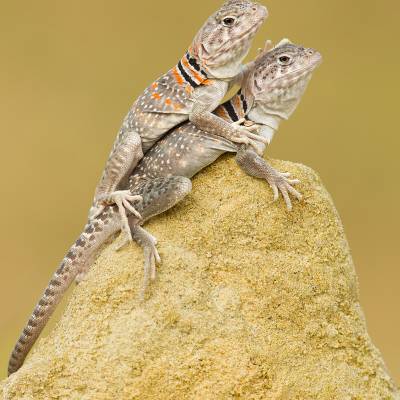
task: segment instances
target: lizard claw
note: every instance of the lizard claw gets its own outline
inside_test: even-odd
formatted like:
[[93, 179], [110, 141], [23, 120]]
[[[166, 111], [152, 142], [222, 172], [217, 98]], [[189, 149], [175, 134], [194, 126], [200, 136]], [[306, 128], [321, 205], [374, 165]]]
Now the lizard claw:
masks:
[[[151, 281], [154, 281], [156, 278], [156, 268], [161, 262], [161, 258], [156, 247], [157, 243], [157, 239], [138, 225], [132, 225], [131, 235], [138, 244], [142, 247], [144, 255], [144, 273], [143, 284], [140, 290], [139, 297], [140, 301], [144, 301], [146, 293]], [[131, 243], [131, 240], [129, 238], [125, 237], [120, 245], [116, 249], [116, 251], [120, 251], [124, 246]]]
[[256, 124], [243, 118], [231, 124], [236, 127], [237, 131], [237, 136], [235, 136], [231, 139], [233, 142], [252, 146], [255, 150], [257, 154], [262, 155], [260, 147], [260, 143], [264, 144], [268, 144], [268, 140], [264, 137], [257, 135], [260, 129], [259, 125]]
[[258, 155], [261, 156], [263, 155], [263, 148], [259, 146], [268, 144], [268, 140], [265, 138], [252, 133], [247, 131], [246, 130], [244, 135], [240, 137], [233, 138], [232, 141], [241, 144], [243, 144], [251, 146]]
[[279, 193], [281, 193], [283, 197], [286, 204], [288, 210], [292, 211], [293, 207], [291, 199], [290, 194], [300, 201], [302, 199], [302, 195], [292, 186], [301, 182], [296, 179], [289, 179], [291, 175], [290, 173], [281, 173], [275, 170], [266, 179], [273, 191], [274, 195], [274, 202], [278, 200], [279, 196]]
[[151, 237], [151, 242], [144, 247], [144, 280], [142, 288], [140, 292], [140, 298], [143, 302], [146, 292], [149, 285], [150, 281], [154, 281], [156, 278], [156, 266], [161, 263], [161, 258], [156, 247], [157, 242], [154, 237]]
[[248, 131], [253, 131], [257, 132], [260, 130], [260, 126], [254, 122], [246, 119], [244, 118], [242, 118], [237, 121], [233, 122], [232, 125], [233, 126], [244, 128]]
[[232, 123], [232, 126], [241, 126], [244, 122], [245, 124], [246, 120], [245, 118], [243, 118], [239, 119], [239, 120]]

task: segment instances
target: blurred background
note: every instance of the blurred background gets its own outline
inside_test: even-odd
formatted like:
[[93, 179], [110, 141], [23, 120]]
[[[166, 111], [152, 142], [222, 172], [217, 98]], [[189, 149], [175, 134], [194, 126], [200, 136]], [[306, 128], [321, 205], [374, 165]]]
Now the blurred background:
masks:
[[[153, 80], [175, 64], [205, 20], [221, 3], [214, 0], [203, 0], [201, 9], [181, 0], [139, 2], [131, 0], [95, 0], [59, 2], [44, 0], [38, 2], [2, 0], [0, 7], [0, 146], [2, 150], [0, 160], [2, 227], [0, 234], [1, 261], [0, 298], [0, 379], [5, 376], [8, 356], [27, 318], [55, 268], [84, 225], [94, 190], [123, 117], [138, 94]], [[291, 120], [282, 126], [269, 151], [271, 157], [304, 163], [318, 171], [332, 195], [343, 220], [354, 258], [360, 282], [362, 304], [373, 341], [382, 352], [392, 376], [400, 384], [400, 325], [399, 184], [400, 162], [399, 106], [400, 60], [398, 47], [400, 4], [397, 0], [352, 0], [321, 1], [261, 0], [270, 9], [270, 17], [255, 41], [251, 59], [267, 38], [276, 41], [284, 37], [319, 50], [324, 55], [324, 63], [314, 76], [307, 94]]]

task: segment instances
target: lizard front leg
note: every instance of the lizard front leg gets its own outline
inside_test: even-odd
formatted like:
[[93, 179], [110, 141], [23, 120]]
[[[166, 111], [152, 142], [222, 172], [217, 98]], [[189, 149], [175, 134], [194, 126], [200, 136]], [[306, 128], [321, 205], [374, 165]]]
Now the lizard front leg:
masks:
[[[257, 150], [257, 142], [266, 143], [266, 139], [252, 132], [256, 128], [252, 127], [246, 128], [237, 123], [232, 124], [212, 113], [212, 112], [218, 105], [219, 101], [224, 97], [226, 89], [226, 83], [218, 81], [208, 86], [202, 86], [197, 88], [193, 96], [194, 103], [188, 119], [197, 126], [196, 127], [205, 132], [223, 137], [235, 143], [249, 145], [253, 147]], [[240, 116], [235, 117], [240, 120]]]
[[118, 206], [119, 212], [123, 225], [123, 229], [131, 240], [130, 230], [127, 216], [126, 214], [127, 210], [140, 218], [140, 214], [131, 203], [137, 201], [142, 201], [142, 196], [133, 194], [128, 190], [116, 190], [120, 186], [126, 176], [128, 176], [143, 156], [141, 138], [137, 132], [133, 131], [129, 131], [123, 133], [117, 142], [109, 158], [100, 182], [96, 189], [94, 203], [89, 214], [89, 220], [94, 219], [102, 213], [106, 206], [114, 204]]
[[290, 173], [282, 173], [276, 170], [266, 162], [263, 158], [259, 156], [253, 151], [241, 145], [237, 153], [236, 160], [239, 166], [248, 174], [254, 177], [265, 179], [271, 187], [274, 193], [274, 201], [277, 201], [279, 196], [279, 191], [281, 193], [285, 201], [288, 210], [291, 211], [293, 207], [289, 194], [293, 195], [296, 199], [301, 200], [303, 196], [292, 186], [301, 182], [295, 179], [290, 179]]
[[[140, 226], [143, 222], [171, 208], [179, 202], [190, 193], [192, 186], [190, 179], [178, 176], [172, 176], [168, 177], [161, 177], [146, 181], [133, 189], [143, 197], [143, 201], [140, 205], [139, 209], [143, 219], [141, 220], [134, 216], [129, 216], [129, 223], [133, 240], [137, 242], [143, 249], [144, 253], [144, 279], [139, 298], [144, 299], [145, 294], [151, 280], [155, 280], [156, 276], [156, 265], [160, 263], [161, 259], [156, 248], [157, 239]], [[125, 240], [117, 250], [121, 250], [129, 241]]]

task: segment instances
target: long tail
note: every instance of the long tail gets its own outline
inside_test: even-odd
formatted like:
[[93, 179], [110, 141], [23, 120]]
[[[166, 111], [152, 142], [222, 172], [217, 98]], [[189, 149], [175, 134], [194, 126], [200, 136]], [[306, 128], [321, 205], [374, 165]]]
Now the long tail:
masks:
[[44, 293], [35, 308], [22, 333], [15, 346], [10, 358], [8, 366], [8, 376], [17, 371], [22, 365], [27, 355], [36, 341], [55, 309], [57, 305], [61, 300], [63, 295], [75, 278], [85, 265], [91, 261], [94, 254], [108, 238], [119, 230], [117, 213], [114, 207], [108, 207], [99, 217], [88, 223], [83, 232], [65, 257], [50, 281]]

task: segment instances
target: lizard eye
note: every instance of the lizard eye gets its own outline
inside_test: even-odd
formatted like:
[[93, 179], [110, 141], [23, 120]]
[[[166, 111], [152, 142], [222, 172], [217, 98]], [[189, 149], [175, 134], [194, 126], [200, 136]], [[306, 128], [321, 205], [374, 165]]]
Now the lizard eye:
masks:
[[285, 55], [281, 55], [278, 59], [279, 64], [286, 66], [292, 63], [293, 60], [291, 56], [284, 54]]
[[225, 17], [222, 21], [223, 25], [227, 27], [230, 27], [234, 25], [236, 21], [236, 18], [232, 16], [229, 16]]

